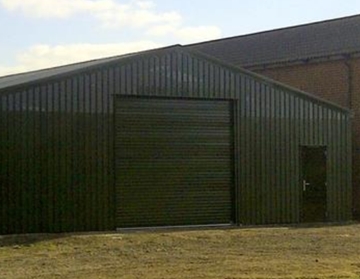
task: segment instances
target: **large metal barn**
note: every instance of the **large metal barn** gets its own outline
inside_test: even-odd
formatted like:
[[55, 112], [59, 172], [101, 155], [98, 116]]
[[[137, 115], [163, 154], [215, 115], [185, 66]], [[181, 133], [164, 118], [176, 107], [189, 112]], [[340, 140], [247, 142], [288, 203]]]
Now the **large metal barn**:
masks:
[[0, 77], [0, 144], [0, 234], [18, 233], [111, 230], [122, 228], [165, 226], [265, 224], [338, 221], [351, 219], [351, 163], [350, 114], [346, 109], [241, 69], [179, 46], [171, 47], [10, 76]]

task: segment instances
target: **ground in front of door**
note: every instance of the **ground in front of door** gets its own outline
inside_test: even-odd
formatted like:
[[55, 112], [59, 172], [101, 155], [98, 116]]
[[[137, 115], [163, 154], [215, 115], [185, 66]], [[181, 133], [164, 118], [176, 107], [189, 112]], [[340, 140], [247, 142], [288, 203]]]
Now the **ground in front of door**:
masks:
[[185, 231], [168, 231], [96, 234], [56, 234], [50, 235], [0, 236], [0, 278], [12, 279], [19, 278], [50, 278], [75, 279], [84, 278], [88, 279], [101, 278], [209, 278], [303, 278], [360, 278], [360, 224], [352, 224], [341, 226], [260, 228], [224, 229], [213, 229]]

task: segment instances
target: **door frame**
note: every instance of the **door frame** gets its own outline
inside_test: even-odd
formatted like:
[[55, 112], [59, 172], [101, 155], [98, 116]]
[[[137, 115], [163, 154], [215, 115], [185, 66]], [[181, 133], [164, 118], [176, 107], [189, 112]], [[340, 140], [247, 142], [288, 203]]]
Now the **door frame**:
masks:
[[325, 197], [324, 202], [324, 211], [323, 220], [319, 222], [326, 222], [328, 218], [328, 188], [327, 190], [328, 182], [328, 146], [324, 145], [300, 145], [299, 148], [299, 222], [301, 223], [305, 223], [309, 221], [304, 221], [304, 177], [303, 152], [304, 148], [311, 149], [322, 149], [324, 154], [325, 164], [325, 170], [324, 189], [325, 193], [324, 194]]

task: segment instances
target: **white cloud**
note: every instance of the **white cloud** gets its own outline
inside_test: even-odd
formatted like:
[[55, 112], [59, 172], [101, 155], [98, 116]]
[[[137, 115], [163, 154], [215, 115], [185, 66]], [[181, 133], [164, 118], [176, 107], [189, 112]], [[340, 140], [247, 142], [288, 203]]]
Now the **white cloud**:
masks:
[[154, 8], [155, 6], [155, 4], [151, 1], [136, 1], [136, 5], [141, 8], [145, 9]]
[[52, 46], [43, 44], [33, 46], [17, 56], [17, 65], [6, 67], [0, 67], [0, 76], [45, 68], [79, 62], [105, 57], [113, 56], [133, 52], [160, 47], [163, 45], [150, 41], [139, 41], [137, 42], [115, 44], [82, 44], [64, 45]]
[[29, 16], [39, 18], [67, 18], [79, 13], [85, 13], [98, 19], [105, 27], [120, 27], [124, 26], [139, 27], [145, 27], [150, 24], [170, 23], [182, 21], [181, 15], [175, 11], [165, 12], [155, 12], [155, 4], [151, 1], [133, 1], [126, 4], [120, 4], [114, 0], [0, 0], [0, 3], [7, 9], [11, 11], [20, 11]]
[[103, 27], [112, 28], [131, 27], [133, 28], [144, 29], [146, 34], [154, 36], [165, 36], [170, 35], [185, 42], [212, 39], [221, 37], [221, 30], [215, 26], [194, 26], [184, 27], [182, 15], [175, 11], [157, 12], [154, 1], [144, 0], [133, 0], [126, 3], [113, 0], [0, 0], [0, 3], [7, 9], [13, 11], [20, 11], [29, 16], [40, 18], [67, 18], [82, 13], [89, 15], [98, 20]]
[[182, 21], [182, 17], [176, 12], [157, 13], [153, 11], [146, 9], [138, 9], [136, 10], [129, 7], [118, 7], [112, 10], [105, 10], [102, 12], [95, 13], [95, 17], [101, 21], [102, 25], [106, 27], [110, 27], [114, 28], [128, 26], [138, 28], [147, 28], [152, 25], [157, 24], [178, 24]]
[[8, 66], [10, 67], [4, 66], [0, 66], [0, 77], [12, 74], [14, 74], [29, 71], [29, 69], [25, 66], [21, 65], [18, 65], [14, 66]]
[[149, 28], [149, 30], [147, 32], [148, 35], [155, 36], [167, 36], [171, 34], [176, 32], [176, 31], [179, 27], [178, 25], [174, 24], [172, 25], [159, 25]]
[[17, 11], [19, 10], [25, 14], [30, 16], [48, 18], [56, 17], [57, 18], [63, 18], [68, 17], [81, 10], [81, 5], [87, 4], [88, 0], [62, 0], [56, 1], [50, 0], [28, 0], [24, 1], [20, 0], [1, 0], [2, 5], [7, 9], [11, 11]]
[[184, 27], [173, 25], [159, 25], [153, 27], [149, 29], [147, 33], [152, 36], [172, 36], [178, 40], [183, 43], [191, 43], [209, 40], [217, 39], [221, 37], [221, 31], [219, 27], [213, 26], [186, 27]]
[[[155, 2], [150, 0], [36, 0], [0, 0], [0, 4], [7, 10], [15, 12], [21, 12], [26, 15], [35, 18], [58, 19], [60, 20], [76, 16], [80, 14], [84, 14], [98, 20], [102, 26], [109, 28], [134, 28], [138, 31], [144, 31], [139, 36], [148, 37], [164, 37], [166, 42], [189, 43], [220, 38], [221, 36], [221, 30], [215, 26], [185, 26], [183, 16], [175, 11], [169, 11], [161, 12], [156, 9]], [[143, 41], [117, 44], [78, 44], [51, 46], [46, 44], [33, 46], [18, 55], [13, 67], [0, 66], [0, 76], [2, 75], [32, 70], [77, 62], [106, 56], [119, 55], [125, 53], [146, 49], [159, 47], [165, 45], [156, 43], [151, 40], [141, 40]]]
[[175, 36], [181, 40], [181, 41], [192, 42], [197, 42], [215, 39], [217, 39], [221, 37], [221, 29], [215, 26], [201, 26], [197, 27], [188, 27], [180, 28], [175, 31]]

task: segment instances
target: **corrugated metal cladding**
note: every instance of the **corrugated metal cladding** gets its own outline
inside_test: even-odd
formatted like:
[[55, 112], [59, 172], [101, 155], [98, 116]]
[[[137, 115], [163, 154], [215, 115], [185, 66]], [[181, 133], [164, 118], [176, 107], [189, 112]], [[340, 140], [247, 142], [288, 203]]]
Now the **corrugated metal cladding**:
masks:
[[230, 101], [188, 100], [149, 98], [117, 98], [115, 108], [116, 138], [115, 142], [117, 205], [117, 227], [162, 226], [175, 225], [228, 224], [233, 221], [232, 207], [233, 179], [233, 143], [231, 114], [232, 106]]
[[[28, 81], [24, 84], [1, 89], [0, 122], [1, 135], [0, 172], [0, 233], [51, 232], [113, 229], [120, 224], [128, 225], [131, 220], [122, 220], [118, 209], [124, 206], [117, 190], [119, 184], [118, 178], [125, 174], [116, 172], [121, 170], [121, 143], [116, 142], [119, 135], [113, 101], [120, 107], [123, 99], [116, 95], [137, 97], [140, 103], [146, 98], [158, 97], [174, 100], [180, 99], [186, 107], [186, 101], [205, 100], [217, 102], [228, 100], [233, 104], [232, 116], [233, 172], [234, 190], [232, 206], [235, 210], [234, 222], [246, 224], [291, 223], [300, 221], [300, 198], [301, 194], [300, 171], [300, 146], [326, 146], [328, 151], [327, 158], [327, 221], [342, 221], [351, 219], [351, 174], [350, 117], [348, 111], [265, 79], [180, 47], [173, 47], [107, 61], [71, 71], [40, 80]], [[204, 114], [200, 117], [213, 119], [213, 115]]]

